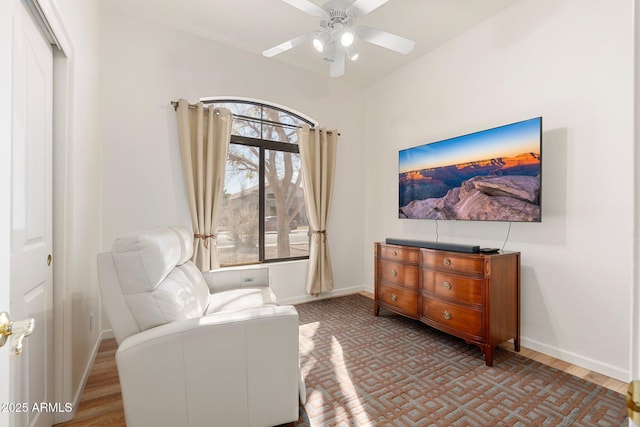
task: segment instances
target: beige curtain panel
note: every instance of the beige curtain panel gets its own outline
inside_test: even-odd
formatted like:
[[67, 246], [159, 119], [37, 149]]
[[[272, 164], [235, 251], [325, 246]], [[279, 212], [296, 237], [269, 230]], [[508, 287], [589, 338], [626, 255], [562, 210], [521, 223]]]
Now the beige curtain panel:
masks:
[[333, 289], [334, 283], [326, 229], [332, 196], [334, 181], [338, 132], [321, 129], [310, 129], [307, 124], [298, 130], [298, 142], [302, 166], [303, 182], [306, 206], [311, 235], [311, 240], [307, 281], [307, 292], [315, 296]]
[[180, 98], [177, 109], [180, 141], [185, 181], [194, 235], [194, 249], [193, 262], [203, 271], [219, 267], [217, 248], [216, 231], [221, 208], [225, 171], [231, 132], [232, 120], [231, 112], [226, 109], [205, 108], [203, 103], [198, 103], [196, 108], [189, 108], [189, 102]]

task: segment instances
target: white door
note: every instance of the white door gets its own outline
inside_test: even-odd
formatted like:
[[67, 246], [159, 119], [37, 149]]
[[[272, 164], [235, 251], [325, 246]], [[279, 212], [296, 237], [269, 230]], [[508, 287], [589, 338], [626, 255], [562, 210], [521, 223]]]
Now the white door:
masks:
[[55, 408], [40, 405], [52, 400], [52, 270], [50, 259], [52, 244], [52, 49], [41, 34], [21, 0], [13, 0], [13, 65], [11, 210], [10, 253], [10, 313], [12, 320], [35, 319], [35, 330], [24, 342], [24, 352], [20, 355], [10, 354], [10, 370], [11, 374], [10, 399], [13, 404], [19, 404], [28, 411], [12, 410], [12, 426], [51, 426]]
[[[12, 73], [11, 54], [12, 50], [11, 25], [11, 3], [7, 1], [0, 1], [0, 311], [9, 311], [9, 256], [10, 202], [10, 174], [11, 164], [10, 160], [11, 120], [11, 77]], [[4, 348], [0, 348], [0, 402], [9, 402], [9, 376], [9, 352]], [[9, 416], [7, 412], [0, 411], [0, 426], [7, 426], [9, 422]]]

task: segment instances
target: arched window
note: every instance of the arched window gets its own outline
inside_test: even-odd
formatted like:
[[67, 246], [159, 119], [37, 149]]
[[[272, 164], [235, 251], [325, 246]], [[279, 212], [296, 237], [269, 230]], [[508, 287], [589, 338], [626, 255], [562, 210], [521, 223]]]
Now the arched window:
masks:
[[309, 258], [309, 239], [296, 130], [302, 124], [316, 125], [313, 120], [281, 107], [258, 101], [243, 99], [209, 99], [201, 101], [210, 106], [228, 108], [233, 114], [233, 124], [224, 184], [224, 202], [217, 232], [218, 253], [221, 265], [247, 264]]

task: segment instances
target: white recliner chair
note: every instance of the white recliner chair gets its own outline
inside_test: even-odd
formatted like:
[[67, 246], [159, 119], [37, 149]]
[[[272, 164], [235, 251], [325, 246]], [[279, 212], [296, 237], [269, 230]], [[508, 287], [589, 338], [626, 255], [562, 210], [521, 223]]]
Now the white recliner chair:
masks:
[[201, 273], [190, 260], [193, 250], [191, 233], [180, 227], [161, 227], [120, 237], [114, 242], [112, 251], [98, 254], [98, 273], [103, 306], [119, 345], [116, 355], [126, 420], [128, 427], [145, 426], [272, 426], [297, 421], [299, 413], [299, 397], [304, 401], [304, 384], [300, 377], [298, 359], [298, 316], [294, 306], [279, 306], [269, 286], [269, 271], [265, 268], [218, 270]]

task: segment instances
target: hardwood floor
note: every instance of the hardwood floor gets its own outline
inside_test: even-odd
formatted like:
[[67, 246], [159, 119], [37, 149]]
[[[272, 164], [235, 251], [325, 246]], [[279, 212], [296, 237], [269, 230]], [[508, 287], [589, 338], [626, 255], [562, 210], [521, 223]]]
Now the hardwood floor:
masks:
[[115, 353], [118, 346], [115, 339], [107, 339], [102, 342], [99, 349], [80, 401], [76, 415], [73, 420], [55, 426], [96, 426], [100, 425], [119, 426], [125, 426], [122, 398], [115, 360]]
[[[532, 359], [546, 365], [551, 366], [559, 370], [566, 372], [590, 382], [594, 383], [606, 388], [626, 395], [628, 386], [625, 382], [619, 381], [609, 377], [569, 363], [521, 346], [521, 350], [519, 354], [530, 359]], [[501, 347], [513, 352], [513, 347], [512, 343], [504, 343]]]
[[[117, 347], [116, 339], [106, 339], [101, 344], [97, 356], [80, 401], [76, 416], [72, 421], [56, 424], [57, 427], [97, 425], [125, 426], [122, 399], [115, 360], [115, 354]], [[627, 384], [589, 370], [559, 360], [527, 348], [521, 347], [521, 355], [558, 369], [620, 393], [625, 394], [627, 390]], [[512, 351], [512, 344], [505, 344], [504, 348]], [[371, 293], [363, 292], [363, 296], [372, 297]]]

